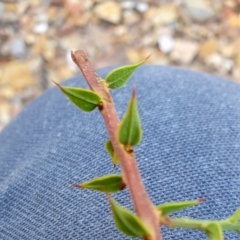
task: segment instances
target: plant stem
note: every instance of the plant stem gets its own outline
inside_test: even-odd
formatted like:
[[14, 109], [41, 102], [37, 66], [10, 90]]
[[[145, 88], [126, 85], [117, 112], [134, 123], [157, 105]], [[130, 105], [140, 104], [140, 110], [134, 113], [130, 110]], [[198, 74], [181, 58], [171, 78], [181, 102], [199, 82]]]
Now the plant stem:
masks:
[[204, 231], [210, 223], [216, 223], [221, 225], [223, 231], [225, 230], [236, 231], [240, 231], [240, 223], [232, 223], [226, 220], [222, 220], [218, 221], [214, 220], [205, 220], [185, 218], [173, 218], [163, 217], [161, 220], [161, 224], [166, 226], [174, 228], [176, 227], [185, 228], [202, 230]]
[[148, 238], [148, 240], [161, 240], [159, 225], [159, 215], [157, 211], [152, 203], [148, 197], [140, 176], [136, 162], [134, 157], [134, 153], [126, 151], [123, 145], [119, 143], [118, 139], [117, 132], [119, 126], [119, 122], [113, 102], [106, 83], [100, 78], [94, 70], [91, 64], [82, 50], [78, 50], [72, 53], [72, 59], [80, 69], [88, 84], [91, 90], [99, 94], [102, 100], [102, 105], [100, 111], [104, 120], [109, 135], [110, 141], [111, 141], [116, 155], [119, 160], [121, 168], [122, 176], [129, 190], [132, 200], [135, 209], [137, 214], [145, 225], [149, 230], [151, 234]]

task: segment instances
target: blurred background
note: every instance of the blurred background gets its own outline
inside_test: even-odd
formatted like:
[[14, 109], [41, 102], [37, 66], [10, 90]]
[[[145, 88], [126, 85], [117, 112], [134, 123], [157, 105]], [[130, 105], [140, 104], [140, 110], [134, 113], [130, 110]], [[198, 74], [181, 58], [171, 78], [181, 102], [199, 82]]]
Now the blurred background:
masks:
[[98, 68], [114, 64], [125, 64], [139, 61], [152, 54], [147, 63], [166, 65], [173, 65], [195, 70], [202, 71], [224, 77], [232, 81], [240, 82], [240, 0], [152, 0], [144, 1], [130, 0], [126, 1], [94, 0], [0, 0], [0, 130], [29, 102], [38, 96], [45, 90], [53, 85], [51, 80], [59, 82], [79, 72], [71, 60], [70, 55], [70, 50], [84, 49], [95, 68]]

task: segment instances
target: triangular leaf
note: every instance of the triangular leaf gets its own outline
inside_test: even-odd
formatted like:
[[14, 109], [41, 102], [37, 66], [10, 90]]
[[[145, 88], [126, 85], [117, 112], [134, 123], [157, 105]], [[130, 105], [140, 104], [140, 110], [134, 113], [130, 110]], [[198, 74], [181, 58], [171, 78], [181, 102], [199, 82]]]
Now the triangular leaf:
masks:
[[116, 154], [115, 155], [114, 150], [112, 144], [110, 140], [107, 140], [105, 144], [105, 148], [109, 154], [112, 159], [112, 161], [114, 165], [115, 166], [118, 162], [118, 160]]
[[73, 184], [70, 186], [81, 188], [85, 188], [93, 190], [95, 190], [108, 193], [120, 191], [124, 189], [126, 185], [124, 183], [122, 179], [121, 175], [117, 174], [110, 174], [105, 176], [97, 177], [95, 178], [86, 182], [79, 184]]
[[191, 207], [198, 204], [204, 200], [201, 199], [199, 200], [186, 201], [180, 202], [171, 202], [162, 204], [156, 207], [159, 212], [161, 216], [166, 216], [177, 211], [190, 207]]
[[68, 98], [73, 104], [79, 108], [84, 111], [89, 112], [93, 110], [97, 107], [101, 100], [100, 96], [94, 92], [89, 90], [80, 88], [66, 87], [62, 86], [55, 82], [54, 82], [59, 88]]
[[133, 64], [120, 67], [115, 69], [108, 73], [108, 74], [105, 79], [109, 87], [109, 88], [114, 89], [120, 88], [121, 87], [127, 82], [134, 70], [145, 62], [148, 58], [146, 58], [146, 59], [136, 64]]
[[221, 227], [218, 223], [211, 223], [209, 224], [208, 224], [207, 228], [206, 233], [209, 239], [210, 240], [222, 240], [224, 239], [223, 234]]
[[135, 89], [133, 89], [132, 94], [132, 96], [130, 100], [126, 111], [120, 124], [118, 132], [118, 138], [120, 142], [121, 143], [126, 146], [134, 146], [138, 144], [140, 142], [142, 134], [140, 122], [140, 120], [137, 107]]
[[111, 206], [112, 211], [115, 224], [119, 231], [120, 231], [128, 236], [134, 237], [138, 237], [142, 238], [148, 236], [149, 234], [148, 230], [147, 229], [142, 222], [140, 218], [130, 211], [122, 207], [109, 197], [109, 199]]

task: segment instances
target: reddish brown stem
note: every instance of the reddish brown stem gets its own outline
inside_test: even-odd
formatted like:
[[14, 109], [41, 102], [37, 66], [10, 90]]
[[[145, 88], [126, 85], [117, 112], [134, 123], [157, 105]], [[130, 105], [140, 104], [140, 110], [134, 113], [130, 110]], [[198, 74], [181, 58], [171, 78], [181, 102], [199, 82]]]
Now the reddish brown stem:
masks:
[[72, 59], [80, 69], [89, 86], [91, 90], [97, 93], [101, 96], [103, 103], [102, 101], [101, 113], [103, 117], [106, 127], [116, 155], [119, 160], [122, 174], [124, 180], [129, 190], [132, 200], [135, 209], [137, 214], [150, 231], [151, 235], [148, 239], [151, 240], [161, 240], [161, 237], [159, 227], [159, 216], [154, 206], [150, 200], [147, 194], [141, 179], [135, 159], [134, 154], [127, 152], [123, 145], [119, 143], [117, 133], [119, 122], [114, 105], [107, 86], [105, 82], [101, 80], [101, 79], [94, 70], [91, 64], [82, 50], [77, 50], [79, 51], [72, 52]]

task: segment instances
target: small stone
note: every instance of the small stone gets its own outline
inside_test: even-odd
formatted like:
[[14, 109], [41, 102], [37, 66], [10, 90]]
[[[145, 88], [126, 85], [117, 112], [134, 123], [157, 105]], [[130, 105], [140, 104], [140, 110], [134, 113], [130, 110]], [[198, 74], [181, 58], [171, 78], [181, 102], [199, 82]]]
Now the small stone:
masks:
[[159, 7], [150, 7], [145, 13], [145, 17], [146, 19], [150, 19], [154, 24], [155, 25], [160, 26], [158, 25], [168, 24], [176, 22], [178, 18], [178, 14], [176, 6], [172, 4], [166, 4]]
[[22, 38], [15, 38], [11, 41], [10, 46], [10, 51], [13, 56], [17, 58], [22, 58], [26, 56], [26, 47], [25, 43]]
[[237, 2], [238, 1], [232, 0], [225, 0], [224, 3], [224, 5], [229, 6], [227, 7], [234, 8], [236, 6]]
[[34, 33], [41, 34], [47, 32], [48, 28], [48, 24], [44, 22], [40, 23], [38, 23], [34, 26], [33, 31]]
[[186, 9], [185, 9], [187, 14], [194, 20], [199, 22], [203, 22], [208, 20], [215, 16], [215, 13], [210, 3], [210, 1], [206, 0], [193, 0], [195, 1], [189, 0], [184, 0], [184, 2]]
[[0, 96], [8, 100], [9, 100], [13, 97], [15, 93], [13, 89], [9, 86], [9, 84], [8, 84], [4, 86], [1, 86], [0, 89]]
[[141, 41], [142, 45], [144, 45], [146, 47], [155, 46], [157, 42], [157, 38], [156, 34], [148, 34], [144, 36]]
[[136, 10], [142, 13], [146, 12], [149, 7], [148, 3], [144, 2], [139, 2], [138, 4], [137, 2], [136, 9]]
[[10, 12], [15, 12], [17, 9], [16, 3], [12, 2], [7, 2], [6, 4], [5, 2], [4, 9], [5, 11]]
[[240, 24], [240, 18], [239, 14], [232, 13], [228, 18], [227, 21], [228, 26], [231, 27], [239, 28]]
[[56, 42], [54, 41], [47, 41], [44, 46], [43, 53], [42, 53], [45, 60], [49, 61], [53, 60], [56, 54]]
[[79, 26], [85, 26], [90, 20], [92, 15], [90, 11], [88, 11], [83, 13], [82, 12], [81, 16], [80, 16], [77, 18], [73, 17], [69, 17], [68, 20], [69, 23], [72, 24]]
[[35, 34], [31, 33], [27, 33], [24, 37], [24, 39], [26, 43], [27, 44], [31, 45], [35, 43], [36, 39], [36, 38]]
[[85, 1], [81, 1], [81, 2], [83, 6], [83, 8], [86, 12], [86, 10], [90, 10], [93, 6], [94, 2], [91, 0], [83, 0]]
[[227, 74], [233, 69], [234, 65], [234, 63], [232, 59], [223, 59], [222, 66], [220, 69], [220, 72], [223, 74]]
[[164, 53], [168, 53], [173, 49], [174, 41], [171, 35], [162, 35], [164, 36], [160, 36], [158, 39], [158, 45], [160, 50]]
[[233, 74], [233, 77], [236, 82], [240, 82], [240, 68], [234, 68], [233, 71], [232, 76]]
[[206, 41], [200, 46], [200, 47], [199, 53], [198, 54], [201, 59], [203, 59], [213, 53], [217, 50], [217, 44], [218, 44], [216, 40], [214, 39], [210, 39]]
[[35, 54], [40, 54], [42, 53], [44, 48], [45, 48], [46, 40], [47, 42], [46, 35], [42, 34], [40, 35], [38, 35], [35, 42], [33, 47], [32, 49], [32, 53]]
[[120, 25], [114, 28], [114, 34], [117, 36], [122, 36], [128, 33], [128, 28], [127, 30], [126, 26], [122, 25]]
[[130, 9], [131, 10], [135, 8], [136, 6], [136, 2], [134, 1], [122, 1], [121, 4], [122, 9]]
[[234, 60], [235, 64], [236, 67], [239, 68], [240, 68], [240, 52], [237, 52]]
[[219, 44], [219, 51], [224, 57], [229, 58], [233, 58], [236, 52], [236, 50], [235, 52], [237, 45], [236, 47], [235, 43], [229, 42], [231, 43], [227, 42], [224, 42], [220, 41]]
[[199, 48], [199, 44], [195, 42], [191, 41], [183, 40], [179, 39], [175, 39], [173, 49], [170, 55], [170, 59], [175, 62], [179, 63], [188, 64], [193, 61], [193, 60], [197, 53]]
[[32, 7], [38, 7], [40, 4], [40, 0], [31, 0], [30, 3]]
[[212, 53], [211, 55], [207, 56], [206, 60], [205, 61], [207, 66], [214, 70], [218, 70], [222, 67], [223, 63], [223, 59], [221, 55], [217, 53]]
[[18, 1], [17, 6], [17, 14], [20, 16], [26, 12], [28, 7], [29, 7], [29, 1]]
[[27, 87], [32, 85], [34, 82], [33, 77], [30, 71], [28, 64], [28, 62], [24, 62], [12, 61], [5, 65], [5, 66], [2, 73], [1, 82], [7, 84], [12, 87], [13, 90], [17, 92], [22, 90]]
[[232, 58], [234, 61], [234, 63], [235, 67], [240, 68], [240, 50], [239, 52], [240, 46], [240, 37], [233, 42], [229, 43], [228, 42], [224, 44], [225, 45], [220, 48], [220, 53], [221, 51], [222, 55], [228, 58]]
[[45, 13], [41, 13], [39, 14], [38, 14], [35, 21], [36, 21], [34, 26], [33, 27], [33, 32], [38, 34], [42, 34], [47, 32], [49, 25], [48, 27], [47, 16]]
[[19, 103], [13, 103], [13, 105], [11, 111], [11, 116], [10, 114], [11, 118], [12, 118], [16, 116], [22, 109], [23, 108], [22, 104], [18, 102]]
[[121, 19], [121, 8], [119, 4], [113, 1], [106, 1], [108, 2], [101, 3], [97, 5], [94, 9], [94, 13], [101, 19], [109, 22], [115, 24], [119, 23]]
[[4, 3], [0, 2], [0, 15], [2, 15], [4, 10]]
[[0, 108], [0, 125], [5, 125], [9, 122], [11, 118], [10, 113], [10, 106], [9, 102], [5, 101], [1, 101]]
[[123, 13], [123, 20], [125, 24], [130, 25], [134, 24], [139, 23], [140, 19], [140, 17], [136, 12], [129, 10], [125, 10]]
[[128, 58], [131, 63], [136, 63], [142, 60], [143, 60], [141, 53], [140, 54], [139, 50], [131, 49], [127, 49], [126, 53]]

